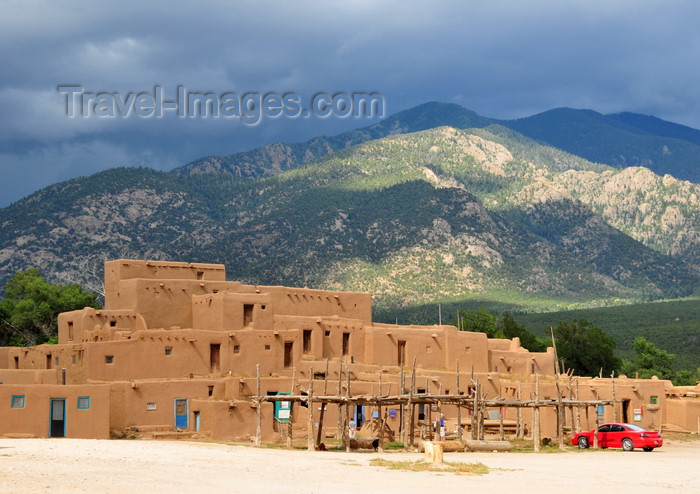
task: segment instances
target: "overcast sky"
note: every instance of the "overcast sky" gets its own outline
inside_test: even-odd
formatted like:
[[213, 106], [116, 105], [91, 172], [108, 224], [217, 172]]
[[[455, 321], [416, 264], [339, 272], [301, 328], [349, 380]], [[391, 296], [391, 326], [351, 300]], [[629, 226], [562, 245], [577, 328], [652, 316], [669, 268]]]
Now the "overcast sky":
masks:
[[[247, 125], [234, 117], [183, 118], [171, 109], [156, 116], [145, 101], [140, 116], [133, 108], [129, 116], [83, 116], [79, 104], [72, 119], [66, 115], [67, 97], [57, 86], [74, 85], [84, 92], [111, 93], [129, 104], [138, 92], [153, 94], [158, 85], [162, 100], [175, 100], [178, 91], [222, 93], [295, 93], [304, 108], [315, 93], [377, 92], [383, 95], [385, 116], [428, 101], [454, 102], [491, 118], [517, 118], [562, 106], [591, 109], [604, 113], [633, 111], [700, 128], [700, 1], [514, 0], [435, 2], [336, 1], [332, 2], [233, 2], [227, 1], [171, 2], [16, 1], [0, 0], [0, 208], [49, 184], [117, 166], [145, 165], [166, 171], [205, 155], [235, 153], [273, 141], [300, 142], [320, 134], [330, 135], [376, 122], [376, 118], [283, 115]], [[117, 112], [104, 99], [98, 109], [104, 115]]]

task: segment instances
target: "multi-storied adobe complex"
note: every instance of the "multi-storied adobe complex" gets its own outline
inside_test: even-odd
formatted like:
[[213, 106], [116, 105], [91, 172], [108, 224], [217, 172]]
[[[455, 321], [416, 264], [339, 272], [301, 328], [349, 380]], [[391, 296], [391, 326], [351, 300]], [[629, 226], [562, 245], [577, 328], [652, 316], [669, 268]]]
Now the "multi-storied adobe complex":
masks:
[[[478, 382], [486, 399], [533, 397], [537, 380], [540, 400], [557, 398], [554, 350], [534, 354], [521, 347], [518, 340], [489, 339], [485, 334], [458, 331], [453, 325], [407, 326], [373, 323], [371, 317], [371, 298], [369, 294], [271, 286], [252, 286], [226, 280], [223, 265], [152, 261], [118, 260], [105, 263], [105, 309], [88, 308], [59, 315], [59, 343], [28, 348], [0, 347], [0, 436], [106, 438], [130, 430], [151, 431], [186, 430], [219, 440], [249, 440], [256, 435], [256, 376], [259, 368], [261, 395], [307, 392], [310, 381], [317, 396], [323, 384], [342, 395], [346, 377], [338, 376], [341, 359], [349, 368], [353, 394], [399, 394], [407, 392], [408, 381], [400, 379], [402, 365], [416, 367], [415, 393], [470, 394], [469, 382]], [[700, 387], [673, 387], [669, 381], [625, 378], [574, 378], [560, 375], [560, 394], [579, 400], [614, 400], [614, 406], [587, 406], [579, 415], [581, 428], [592, 428], [597, 420], [630, 421], [649, 428], [667, 427], [695, 431], [700, 413]], [[278, 404], [265, 402], [261, 405], [263, 441], [279, 440], [278, 424], [287, 420], [288, 411]], [[318, 421], [316, 407], [312, 421], [307, 421], [308, 408], [294, 405], [293, 426], [298, 431]], [[555, 409], [543, 409], [541, 420], [542, 434], [555, 435], [558, 427]], [[389, 428], [397, 431], [403, 418], [391, 409], [386, 421]], [[370, 410], [357, 406], [353, 415], [359, 422], [370, 416]], [[425, 405], [418, 405], [416, 425], [426, 418]], [[496, 408], [505, 420], [514, 419], [512, 409]], [[455, 406], [441, 408], [450, 421], [455, 420]], [[336, 424], [336, 410], [329, 406], [327, 423]], [[457, 390], [456, 369], [459, 361], [462, 390]], [[523, 413], [526, 424], [532, 412], [526, 408]], [[561, 418], [573, 427], [573, 416]]]

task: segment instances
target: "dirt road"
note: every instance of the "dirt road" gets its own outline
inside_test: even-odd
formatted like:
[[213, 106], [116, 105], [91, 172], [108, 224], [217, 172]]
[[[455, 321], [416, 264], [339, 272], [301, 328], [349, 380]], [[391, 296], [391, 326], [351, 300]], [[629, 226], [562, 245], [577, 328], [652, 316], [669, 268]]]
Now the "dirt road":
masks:
[[396, 471], [369, 465], [372, 458], [418, 461], [424, 457], [421, 453], [328, 452], [270, 449], [196, 442], [129, 440], [27, 439], [0, 439], [0, 493], [176, 493], [180, 492], [195, 493], [342, 493], [375, 492], [384, 494], [473, 492], [496, 493], [559, 492], [628, 492], [636, 494], [653, 492], [700, 493], [700, 442], [667, 441], [663, 448], [652, 452], [611, 450], [592, 450], [542, 454], [526, 453], [445, 453], [445, 462], [480, 462], [489, 467], [490, 472], [479, 477], [444, 473]]

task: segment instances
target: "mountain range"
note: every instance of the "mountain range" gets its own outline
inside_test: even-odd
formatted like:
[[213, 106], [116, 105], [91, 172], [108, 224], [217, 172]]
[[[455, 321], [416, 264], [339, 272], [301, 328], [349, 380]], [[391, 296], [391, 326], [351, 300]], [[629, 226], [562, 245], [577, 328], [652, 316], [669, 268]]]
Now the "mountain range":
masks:
[[144, 168], [118, 168], [50, 186], [0, 210], [0, 282], [4, 283], [15, 271], [37, 266], [49, 280], [78, 282], [99, 291], [100, 263], [109, 258], [130, 257], [225, 263], [229, 277], [249, 283], [297, 285], [372, 292], [378, 309], [478, 297], [501, 301], [514, 307], [547, 309], [673, 298], [697, 294], [700, 278], [700, 188], [696, 163], [700, 154], [700, 131], [647, 116], [632, 114], [603, 115], [587, 110], [558, 109], [523, 119], [506, 121], [487, 118], [454, 104], [428, 103], [391, 116], [374, 125], [331, 137], [320, 136], [304, 143], [276, 143], [228, 156], [207, 156], [167, 173]]

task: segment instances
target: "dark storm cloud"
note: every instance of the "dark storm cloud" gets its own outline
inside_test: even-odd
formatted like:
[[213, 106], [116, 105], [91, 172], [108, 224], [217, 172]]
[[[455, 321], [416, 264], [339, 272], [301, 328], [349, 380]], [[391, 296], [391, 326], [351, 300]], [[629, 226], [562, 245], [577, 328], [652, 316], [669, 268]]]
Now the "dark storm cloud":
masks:
[[59, 84], [80, 84], [85, 90], [117, 92], [150, 91], [159, 84], [169, 97], [181, 85], [192, 91], [257, 91], [296, 92], [306, 99], [318, 91], [379, 91], [384, 95], [388, 114], [428, 101], [452, 101], [490, 117], [516, 118], [560, 106], [594, 109], [603, 113], [634, 110], [700, 128], [700, 98], [697, 91], [700, 32], [696, 27], [700, 4], [688, 1], [662, 2], [593, 1], [577, 2], [511, 0], [487, 2], [263, 2], [197, 2], [0, 2], [0, 173], [0, 207], [50, 183], [110, 167], [141, 164], [166, 170], [204, 155], [232, 153], [276, 140], [295, 141], [369, 124], [373, 120], [329, 118], [266, 119], [254, 127], [223, 119], [180, 119], [171, 114], [161, 118], [66, 118], [64, 97], [55, 90]]

